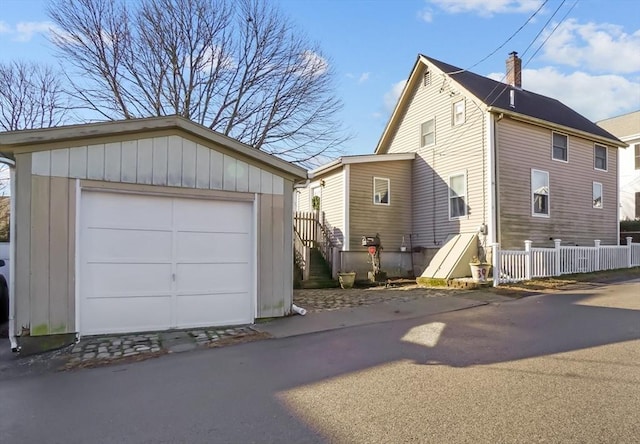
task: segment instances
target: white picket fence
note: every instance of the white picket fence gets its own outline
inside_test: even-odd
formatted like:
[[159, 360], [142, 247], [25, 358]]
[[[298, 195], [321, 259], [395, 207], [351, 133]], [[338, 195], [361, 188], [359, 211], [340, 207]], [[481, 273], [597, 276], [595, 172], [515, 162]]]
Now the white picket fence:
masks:
[[525, 250], [502, 250], [499, 244], [492, 244], [493, 260], [493, 285], [497, 286], [502, 283], [515, 282], [529, 280], [533, 278], [557, 276], [565, 274], [573, 274], [640, 266], [640, 244], [631, 243], [632, 237], [627, 237], [627, 245], [606, 246], [600, 245], [600, 240], [594, 240], [594, 247], [574, 246], [561, 246], [561, 240], [556, 238], [554, 248], [532, 248], [532, 241], [525, 241]]

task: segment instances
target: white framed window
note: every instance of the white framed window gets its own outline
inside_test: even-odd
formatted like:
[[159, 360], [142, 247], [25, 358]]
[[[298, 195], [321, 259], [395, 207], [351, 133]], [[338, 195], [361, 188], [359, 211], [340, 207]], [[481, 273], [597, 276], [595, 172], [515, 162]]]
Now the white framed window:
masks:
[[465, 122], [465, 100], [460, 100], [452, 103], [452, 122], [453, 126], [460, 125]]
[[598, 170], [607, 171], [607, 147], [602, 145], [594, 144], [594, 168]]
[[435, 144], [435, 117], [421, 124], [421, 137], [420, 146], [423, 147]]
[[531, 182], [532, 204], [532, 216], [549, 217], [550, 213], [550, 199], [549, 176], [549, 172], [532, 169], [531, 172]]
[[387, 178], [373, 177], [373, 201], [374, 205], [390, 205], [390, 180]]
[[602, 184], [597, 182], [593, 182], [593, 208], [603, 209], [603, 189]]
[[467, 210], [466, 181], [466, 172], [464, 172], [448, 176], [449, 188], [449, 220], [459, 219], [467, 216], [468, 212]]
[[568, 135], [552, 132], [552, 159], [561, 161], [568, 162]]
[[635, 168], [636, 170], [640, 170], [640, 144], [635, 144], [634, 147], [635, 164]]

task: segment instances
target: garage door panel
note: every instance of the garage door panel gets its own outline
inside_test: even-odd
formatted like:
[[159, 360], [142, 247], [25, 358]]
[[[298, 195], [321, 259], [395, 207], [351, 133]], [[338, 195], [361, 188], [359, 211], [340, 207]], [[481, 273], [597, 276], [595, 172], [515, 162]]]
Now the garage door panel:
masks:
[[[159, 296], [153, 297], [136, 297], [121, 299], [100, 298], [87, 300], [82, 315], [82, 330], [84, 334], [97, 334], [160, 330], [171, 324], [171, 297], [167, 295], [163, 297]], [[118, 323], [113, 323], [116, 318]]]
[[217, 293], [215, 294], [193, 295], [178, 295], [177, 302], [176, 313], [177, 328], [184, 328], [194, 326], [206, 326], [211, 325], [211, 318], [215, 317], [217, 326], [244, 324], [251, 322], [251, 307], [248, 293], [241, 294], [235, 293]]
[[234, 233], [232, 232], [246, 231], [252, 219], [252, 205], [246, 202], [221, 201], [217, 201], [212, 206], [211, 201], [192, 199], [176, 200], [174, 218], [177, 231], [227, 232]]
[[251, 245], [250, 246], [251, 238], [249, 233], [214, 233], [192, 232], [177, 232], [177, 240], [176, 257], [178, 261], [226, 262], [248, 262], [250, 257]]
[[80, 250], [81, 257], [80, 294], [81, 334], [95, 334], [239, 324], [252, 322], [254, 310], [254, 264], [253, 203], [89, 191], [81, 193], [81, 215]]
[[249, 291], [250, 287], [251, 277], [249, 274], [250, 266], [246, 263], [240, 263], [224, 264], [215, 263], [211, 264], [178, 264], [176, 276], [176, 289], [178, 293], [189, 292], [224, 292], [245, 293]]
[[170, 263], [162, 264], [153, 264], [145, 263], [124, 265], [120, 262], [112, 263], [86, 263], [83, 279], [87, 284], [85, 297], [116, 297], [120, 298], [132, 295], [140, 295], [162, 293], [170, 293], [172, 289], [172, 267]]
[[83, 213], [85, 225], [89, 227], [95, 226], [104, 227], [155, 229], [166, 229], [171, 230], [172, 220], [172, 199], [161, 197], [111, 193], [83, 192]]
[[155, 231], [124, 229], [106, 229], [90, 228], [84, 244], [87, 252], [86, 257], [88, 261], [109, 259], [109, 261], [130, 261], [134, 262], [157, 261], [172, 261], [172, 231]]

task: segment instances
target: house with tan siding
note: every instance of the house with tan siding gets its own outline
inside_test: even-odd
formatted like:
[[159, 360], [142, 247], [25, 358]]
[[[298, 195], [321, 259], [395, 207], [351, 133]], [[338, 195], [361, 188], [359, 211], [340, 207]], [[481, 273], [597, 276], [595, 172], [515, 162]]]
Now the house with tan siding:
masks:
[[616, 135], [619, 139], [628, 144], [629, 148], [619, 151], [619, 166], [620, 220], [629, 220], [640, 219], [640, 110], [615, 117], [597, 122], [597, 124], [612, 134]]
[[[557, 100], [525, 90], [521, 82], [521, 61], [515, 52], [510, 54], [506, 62], [506, 82], [499, 82], [423, 55], [418, 56], [396, 106], [375, 149], [374, 156], [414, 154], [414, 159], [402, 161], [407, 177], [402, 184], [411, 188], [401, 191], [402, 204], [390, 226], [385, 217], [386, 206], [370, 205], [367, 220], [381, 220], [382, 244], [399, 248], [399, 234], [410, 240], [409, 260], [416, 275], [422, 274], [436, 252], [457, 236], [467, 235], [474, 239], [474, 251], [483, 256], [491, 244], [496, 243], [507, 249], [523, 249], [525, 240], [532, 240], [534, 246], [553, 246], [553, 239], [561, 239], [563, 245], [592, 245], [596, 238], [604, 244], [618, 244], [618, 148], [626, 147], [626, 143]], [[369, 176], [369, 194], [355, 194], [355, 187], [333, 187], [332, 179], [324, 177], [325, 189], [340, 193], [342, 202], [329, 192], [322, 190], [325, 202], [330, 199], [333, 205], [354, 208], [354, 203], [373, 199], [374, 189]], [[342, 251], [350, 251], [361, 232], [355, 225], [356, 215], [350, 215], [345, 225], [349, 241], [343, 244]], [[320, 174], [335, 165], [337, 161], [317, 169]], [[391, 186], [392, 202], [399, 197]], [[387, 251], [383, 250], [383, 270]]]

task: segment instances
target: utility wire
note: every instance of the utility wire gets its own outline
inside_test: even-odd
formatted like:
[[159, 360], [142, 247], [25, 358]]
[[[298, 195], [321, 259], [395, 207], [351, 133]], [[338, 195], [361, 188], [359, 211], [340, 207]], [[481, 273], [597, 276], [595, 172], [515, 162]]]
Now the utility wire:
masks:
[[470, 66], [464, 69], [457, 71], [449, 73], [447, 74], [455, 74], [463, 72], [468, 71], [486, 60], [492, 56], [501, 49], [509, 42], [530, 22], [542, 9], [548, 2], [550, 0], [544, 0], [540, 7], [520, 26], [512, 35], [493, 51], [489, 54], [477, 62]]

